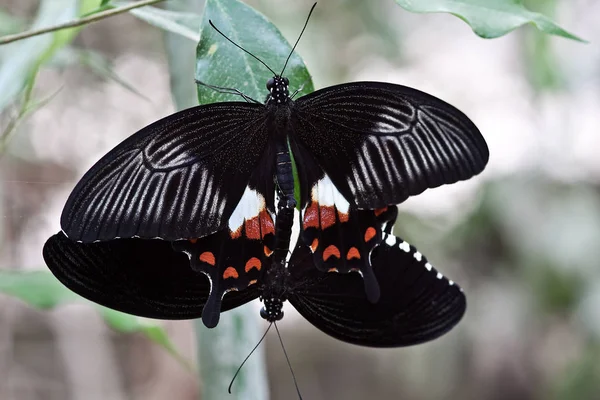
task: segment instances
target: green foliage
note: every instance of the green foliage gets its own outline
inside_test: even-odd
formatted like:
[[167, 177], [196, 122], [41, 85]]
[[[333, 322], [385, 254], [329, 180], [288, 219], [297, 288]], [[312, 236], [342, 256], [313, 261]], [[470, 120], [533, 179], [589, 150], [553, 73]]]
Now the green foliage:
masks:
[[585, 42], [584, 40], [566, 31], [556, 24], [549, 18], [542, 14], [530, 11], [523, 4], [522, 0], [395, 0], [399, 5], [409, 11], [417, 13], [451, 13], [469, 24], [475, 33], [482, 38], [495, 38], [504, 35], [525, 24], [532, 24], [542, 32], [578, 41]]
[[[194, 13], [165, 10], [150, 6], [131, 10], [130, 13], [142, 20], [165, 31], [174, 33], [191, 40], [196, 43], [199, 41], [198, 29], [200, 25], [200, 16]], [[114, 1], [113, 4], [120, 7], [130, 5], [136, 2]]]
[[140, 333], [159, 345], [172, 355], [188, 369], [192, 370], [191, 363], [179, 354], [169, 338], [165, 330], [155, 321], [134, 316], [123, 313], [91, 303], [84, 299], [67, 288], [48, 271], [17, 272], [0, 270], [0, 292], [19, 299], [31, 306], [40, 309], [47, 310], [55, 308], [66, 303], [85, 302], [93, 305], [99, 312], [108, 325], [116, 331], [124, 333]]
[[[253, 58], [224, 39], [209, 24], [209, 19], [228, 37], [263, 61], [279, 75], [292, 48], [275, 26], [267, 20], [264, 16], [248, 6], [236, 0], [207, 0], [202, 20], [200, 39], [197, 49], [196, 79], [207, 84], [239, 89], [246, 95], [259, 101], [263, 101], [267, 93], [265, 85], [267, 81], [273, 74]], [[286, 68], [285, 75], [290, 81], [290, 87], [292, 91], [303, 87], [299, 95], [311, 93], [314, 89], [311, 77], [302, 59], [294, 52]], [[226, 101], [241, 101], [240, 96], [220, 93], [199, 85], [198, 90], [198, 97], [201, 104]]]

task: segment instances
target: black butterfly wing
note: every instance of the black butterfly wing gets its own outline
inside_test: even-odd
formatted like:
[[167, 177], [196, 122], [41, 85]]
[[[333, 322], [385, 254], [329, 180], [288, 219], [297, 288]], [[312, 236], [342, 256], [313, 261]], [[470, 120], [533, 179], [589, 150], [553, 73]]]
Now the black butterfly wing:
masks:
[[346, 274], [324, 273], [315, 269], [309, 249], [302, 244], [296, 248], [290, 261], [291, 287], [288, 298], [292, 305], [311, 323], [324, 332], [340, 340], [355, 344], [374, 347], [395, 347], [413, 345], [434, 339], [447, 332], [461, 320], [466, 308], [466, 299], [461, 289], [436, 271], [421, 253], [400, 238], [383, 233], [383, 242], [372, 251], [371, 263], [380, 286], [381, 295], [379, 301], [374, 304], [367, 300], [361, 276], [355, 273]]
[[487, 146], [477, 127], [459, 110], [435, 97], [411, 88], [387, 83], [367, 82], [358, 82], [329, 87], [299, 98], [295, 103], [293, 117], [294, 134], [292, 139], [315, 156], [316, 160], [346, 199], [360, 208], [371, 209], [399, 203], [427, 189], [467, 179], [481, 172], [487, 163], [489, 155]]
[[[253, 184], [250, 178], [266, 148], [268, 136], [265, 126], [264, 106], [242, 103], [218, 103], [191, 108], [171, 115], [144, 128], [121, 143], [93, 166], [79, 182], [69, 197], [61, 217], [61, 228], [73, 240], [88, 242], [135, 237], [173, 239], [202, 237], [227, 227], [229, 218], [248, 186]], [[269, 197], [269, 190], [263, 188], [261, 192]], [[274, 202], [268, 198], [269, 205]]]
[[[131, 314], [150, 318], [165, 319], [192, 319], [200, 317], [209, 296], [210, 286], [209, 280], [206, 276], [191, 269], [189, 259], [184, 253], [174, 250], [170, 242], [159, 240], [149, 240], [134, 238], [92, 243], [79, 243], [71, 240], [60, 232], [47, 241], [43, 250], [43, 256], [52, 273], [68, 288], [87, 299], [110, 308]], [[258, 291], [256, 285], [243, 291], [226, 293], [221, 304], [221, 312], [237, 307], [258, 297]]]

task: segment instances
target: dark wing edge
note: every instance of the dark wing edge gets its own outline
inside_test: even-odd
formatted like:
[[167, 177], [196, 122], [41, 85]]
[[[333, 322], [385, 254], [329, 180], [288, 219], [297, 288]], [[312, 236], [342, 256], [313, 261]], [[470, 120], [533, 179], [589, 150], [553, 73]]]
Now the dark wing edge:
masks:
[[427, 189], [468, 179], [484, 170], [489, 158], [489, 151], [486, 142], [478, 129], [466, 115], [451, 105], [433, 96], [409, 87], [379, 82], [356, 82], [325, 88], [299, 98], [296, 103], [293, 139], [298, 141], [314, 155], [321, 167], [347, 199], [352, 199], [359, 208], [371, 209], [399, 203]]
[[73, 240], [89, 242], [119, 238], [141, 237], [149, 239], [158, 238], [173, 240], [206, 236], [225, 227], [229, 218], [245, 190], [267, 144], [267, 135], [260, 105], [242, 103], [219, 103], [195, 107], [170, 115], [142, 129], [118, 145], [95, 164], [81, 179], [69, 197], [61, 217], [61, 229]]
[[[59, 281], [72, 291], [91, 301], [115, 310], [143, 317], [159, 319], [199, 319], [210, 292], [210, 284], [207, 276], [192, 271], [187, 255], [172, 249], [171, 243], [162, 240], [124, 239], [93, 243], [80, 243], [72, 241], [64, 233], [59, 232], [48, 239], [43, 248], [43, 256], [46, 264]], [[247, 290], [225, 294], [220, 311], [224, 311], [237, 307], [258, 297], [258, 291], [252, 287]]]
[[322, 273], [316, 270], [305, 246], [296, 249], [290, 262], [295, 289], [289, 294], [289, 301], [310, 323], [330, 336], [349, 343], [372, 347], [397, 347], [413, 345], [429, 341], [439, 337], [451, 330], [462, 318], [466, 309], [466, 298], [461, 288], [434, 269], [424, 256], [402, 239], [384, 233], [384, 242], [372, 251], [372, 265], [381, 289], [381, 298], [373, 305], [366, 298], [361, 277], [354, 273], [348, 274]]

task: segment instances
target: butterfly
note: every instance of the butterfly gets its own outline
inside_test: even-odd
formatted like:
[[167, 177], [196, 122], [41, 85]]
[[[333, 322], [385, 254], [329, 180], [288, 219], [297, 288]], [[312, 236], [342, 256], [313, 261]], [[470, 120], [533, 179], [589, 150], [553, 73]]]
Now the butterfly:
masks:
[[[416, 249], [390, 233], [398, 211], [395, 205], [430, 188], [468, 179], [484, 170], [490, 153], [477, 127], [459, 110], [435, 97], [408, 87], [383, 82], [357, 82], [328, 87], [293, 100], [284, 69], [267, 81], [267, 101], [225, 102], [198, 106], [172, 114], [140, 130], [111, 150], [86, 173], [69, 196], [61, 217], [61, 231], [46, 242], [43, 253], [49, 269], [69, 288], [94, 302], [136, 315], [165, 319], [201, 318], [207, 327], [217, 326], [220, 313], [259, 297], [265, 303], [260, 315], [271, 323], [283, 318], [282, 303], [288, 299], [314, 326], [343, 341], [375, 347], [402, 346], [430, 340], [449, 330], [461, 319], [467, 302], [460, 288], [437, 272]], [[295, 208], [300, 213], [300, 235], [288, 261]], [[295, 183], [299, 186], [299, 197], [294, 196]]]

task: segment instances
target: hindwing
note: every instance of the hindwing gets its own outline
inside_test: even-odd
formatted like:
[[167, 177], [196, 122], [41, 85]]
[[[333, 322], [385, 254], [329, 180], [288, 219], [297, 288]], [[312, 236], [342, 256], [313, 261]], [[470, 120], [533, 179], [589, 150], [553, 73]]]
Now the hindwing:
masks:
[[322, 272], [315, 268], [309, 249], [301, 243], [297, 246], [290, 261], [291, 288], [287, 298], [300, 314], [320, 330], [342, 341], [372, 347], [395, 347], [412, 345], [435, 339], [447, 332], [461, 320], [466, 308], [466, 299], [461, 289], [438, 272], [418, 250], [398, 237], [383, 233], [381, 244], [374, 249], [371, 256], [371, 262], [375, 277], [379, 284], [381, 296], [376, 303], [370, 301], [362, 288], [363, 284], [358, 274], [336, 275]]
[[[49, 238], [44, 246], [43, 257], [51, 272], [68, 288], [91, 301], [116, 310], [144, 317], [162, 319], [191, 319], [200, 317], [211, 290], [210, 282], [205, 275], [196, 272], [190, 268], [190, 261], [183, 253], [174, 250], [170, 242], [156, 239], [116, 239], [104, 242], [88, 243], [74, 242], [60, 232]], [[221, 311], [237, 307], [259, 296], [255, 285], [243, 291], [229, 293], [223, 300]]]
[[[204, 274], [210, 280], [210, 292], [202, 313], [203, 324], [210, 328], [215, 327], [218, 323], [222, 309], [222, 302], [226, 293], [233, 292], [244, 292], [250, 287], [257, 287], [260, 280], [273, 252], [275, 228], [273, 219], [270, 213], [265, 209], [263, 200], [262, 208], [256, 208], [256, 192], [247, 190], [231, 218], [229, 228], [212, 235], [197, 239], [177, 241], [173, 243], [173, 249], [183, 252], [189, 257], [189, 265], [194, 272]], [[255, 214], [236, 213], [241, 206], [246, 213], [252, 210]]]

